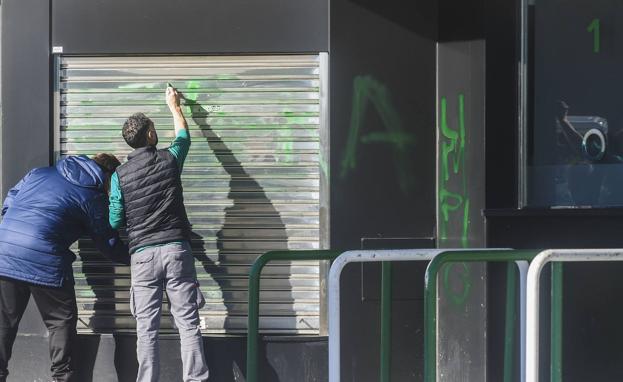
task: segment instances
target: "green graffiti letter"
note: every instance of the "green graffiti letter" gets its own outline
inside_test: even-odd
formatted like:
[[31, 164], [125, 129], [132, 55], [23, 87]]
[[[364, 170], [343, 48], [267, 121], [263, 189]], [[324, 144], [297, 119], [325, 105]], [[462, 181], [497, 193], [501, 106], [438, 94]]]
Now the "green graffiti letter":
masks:
[[[409, 149], [415, 142], [413, 136], [404, 130], [401, 119], [392, 102], [389, 92], [385, 86], [370, 76], [358, 76], [354, 80], [353, 98], [351, 112], [350, 128], [344, 156], [342, 160], [340, 177], [345, 178], [351, 170], [356, 169], [357, 149], [360, 142], [366, 144], [379, 143], [393, 145], [393, 161], [398, 174], [398, 180], [402, 192], [408, 194], [415, 182], [412, 160], [409, 155]], [[386, 131], [378, 132], [372, 132], [362, 137], [360, 132], [368, 106], [371, 103], [378, 114]]]
[[[465, 170], [465, 147], [466, 141], [465, 118], [465, 98], [463, 94], [458, 95], [458, 130], [454, 130], [449, 127], [447, 116], [447, 99], [442, 96], [440, 104], [440, 172], [439, 187], [440, 225], [439, 239], [441, 243], [449, 239], [448, 231], [451, 218], [456, 214], [462, 213], [460, 238], [462, 247], [468, 247], [469, 223], [469, 207], [470, 203], [467, 191], [467, 179]], [[449, 181], [451, 180], [458, 179], [461, 185], [459, 190], [449, 190]]]
[[593, 33], [593, 52], [596, 54], [600, 52], [601, 39], [600, 38], [600, 18], [596, 18], [591, 21], [591, 22], [587, 28], [588, 33]]

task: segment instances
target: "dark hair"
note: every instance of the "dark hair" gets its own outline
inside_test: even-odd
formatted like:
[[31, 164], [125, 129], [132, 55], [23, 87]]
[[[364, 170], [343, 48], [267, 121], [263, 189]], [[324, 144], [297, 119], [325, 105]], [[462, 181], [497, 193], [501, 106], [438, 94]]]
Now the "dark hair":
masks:
[[123, 137], [128, 145], [135, 149], [147, 146], [147, 134], [149, 127], [153, 126], [153, 122], [143, 113], [135, 113], [126, 120], [123, 126], [122, 133]]
[[101, 169], [105, 175], [110, 176], [114, 173], [116, 169], [121, 163], [114, 155], [106, 153], [99, 153], [94, 156], [91, 159], [96, 162]]

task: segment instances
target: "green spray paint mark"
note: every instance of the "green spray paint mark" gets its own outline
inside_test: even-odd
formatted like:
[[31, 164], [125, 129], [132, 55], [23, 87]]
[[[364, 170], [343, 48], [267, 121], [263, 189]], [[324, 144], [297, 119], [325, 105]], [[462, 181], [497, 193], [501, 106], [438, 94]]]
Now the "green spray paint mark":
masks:
[[154, 83], [131, 83], [127, 84], [123, 84], [116, 87], [120, 90], [129, 90], [156, 89], [160, 88], [164, 89], [166, 88], [166, 84]]
[[[288, 127], [284, 132], [284, 134], [288, 138], [281, 143], [281, 149], [285, 152], [286, 156], [285, 155], [286, 161], [290, 162], [292, 159], [293, 146], [292, 135], [292, 128]], [[295, 116], [296, 116], [296, 112], [287, 111], [283, 112], [284, 116], [289, 118]]]
[[[469, 296], [472, 286], [470, 274], [470, 267], [465, 263], [452, 263], [444, 266], [443, 277], [443, 282], [444, 288], [453, 303], [458, 306], [463, 306], [466, 302]], [[452, 276], [458, 276], [458, 281], [453, 284], [450, 280], [457, 280], [457, 278]]]
[[[441, 148], [440, 159], [441, 163], [439, 185], [440, 223], [439, 239], [442, 243], [449, 238], [448, 231], [451, 218], [461, 218], [456, 213], [462, 212], [460, 239], [462, 247], [468, 247], [470, 203], [467, 190], [467, 175], [465, 171], [465, 145], [466, 141], [465, 118], [465, 98], [463, 94], [458, 95], [458, 107], [459, 111], [458, 120], [458, 130], [454, 130], [449, 127], [447, 117], [447, 101], [446, 97], [441, 98], [440, 124], [441, 134]], [[449, 190], [449, 181], [459, 179], [460, 183], [459, 190]]]
[[[465, 95], [458, 94], [458, 130], [451, 129], [448, 123], [447, 108], [447, 99], [442, 96], [440, 108], [440, 159], [439, 200], [440, 212], [439, 239], [442, 246], [451, 238], [460, 237], [460, 245], [465, 248], [469, 245], [470, 201], [467, 189], [467, 174], [465, 170], [466, 162]], [[443, 276], [444, 290], [454, 305], [462, 306], [466, 303], [470, 293], [472, 285], [470, 278], [470, 266], [465, 263], [459, 263], [446, 266]], [[450, 229], [457, 226], [456, 222], [460, 225], [459, 232], [454, 228], [453, 235], [449, 234]], [[457, 280], [456, 285], [452, 285], [451, 280]]]
[[330, 170], [327, 161], [322, 152], [321, 150], [319, 153], [319, 161], [320, 169], [322, 172], [326, 180], [329, 180]]
[[[196, 104], [199, 94], [198, 92], [190, 91], [186, 91], [182, 93], [184, 99], [182, 101], [186, 100], [191, 101], [187, 103], [189, 104], [184, 103], [185, 107], [183, 111], [189, 115], [205, 115], [205, 110]], [[191, 80], [185, 82], [185, 89], [190, 90], [200, 89], [200, 82]]]
[[[354, 84], [350, 126], [344, 157], [342, 160], [340, 178], [345, 178], [349, 172], [355, 169], [357, 164], [357, 148], [360, 142], [367, 143], [378, 143], [389, 144], [393, 146], [393, 159], [398, 175], [399, 184], [402, 192], [408, 194], [414, 185], [415, 180], [413, 176], [412, 162], [409, 156], [409, 148], [414, 145], [415, 140], [411, 135], [404, 131], [400, 117], [391, 100], [390, 94], [385, 86], [370, 76], [359, 76], [354, 78]], [[370, 102], [381, 119], [385, 132], [373, 132], [360, 139], [360, 132], [368, 106]]]
[[[198, 98], [199, 94], [198, 92], [187, 92], [183, 94], [185, 99], [192, 100], [190, 101], [196, 102]], [[185, 85], [186, 85], [186, 89], [192, 90], [199, 89], [200, 89], [200, 83], [197, 81], [187, 81]]]
[[213, 77], [218, 80], [238, 80], [239, 78], [239, 77], [235, 75], [225, 74], [219, 74]]
[[591, 22], [587, 28], [588, 33], [593, 33], [593, 52], [596, 54], [600, 53], [600, 18], [596, 18], [591, 21]]

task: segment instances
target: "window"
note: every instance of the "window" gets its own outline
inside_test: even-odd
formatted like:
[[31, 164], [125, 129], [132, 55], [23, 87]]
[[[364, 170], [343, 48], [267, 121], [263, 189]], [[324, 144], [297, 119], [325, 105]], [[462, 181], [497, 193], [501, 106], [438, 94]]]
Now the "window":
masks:
[[524, 134], [522, 151], [525, 156], [524, 182], [522, 186], [524, 205], [534, 207], [596, 207], [623, 206], [623, 98], [620, 90], [623, 83], [623, 31], [620, 27], [623, 16], [623, 2], [616, 0], [524, 0], [524, 20], [522, 67], [527, 69], [522, 77], [523, 101], [522, 111]]

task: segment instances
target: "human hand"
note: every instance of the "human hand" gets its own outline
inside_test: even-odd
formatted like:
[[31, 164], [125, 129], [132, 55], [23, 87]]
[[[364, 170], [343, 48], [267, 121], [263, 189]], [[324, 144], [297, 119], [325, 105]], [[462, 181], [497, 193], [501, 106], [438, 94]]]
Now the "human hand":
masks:
[[168, 84], [167, 88], [166, 89], [166, 102], [171, 112], [178, 112], [180, 109], [180, 95], [176, 89]]

